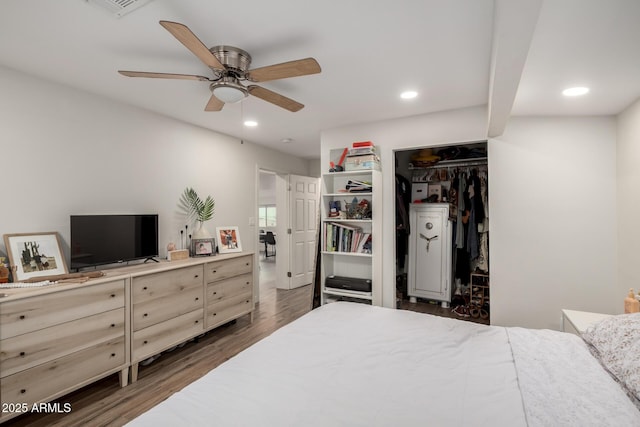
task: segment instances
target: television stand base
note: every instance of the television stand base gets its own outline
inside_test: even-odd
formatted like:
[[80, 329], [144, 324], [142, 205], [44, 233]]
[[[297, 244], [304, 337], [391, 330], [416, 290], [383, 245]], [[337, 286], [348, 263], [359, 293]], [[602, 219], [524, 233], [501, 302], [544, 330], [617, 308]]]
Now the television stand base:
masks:
[[156, 257], [147, 257], [144, 262], [145, 263], [147, 263], [147, 261], [153, 261], [157, 263], [161, 262], [160, 261], [156, 259], [154, 258]]

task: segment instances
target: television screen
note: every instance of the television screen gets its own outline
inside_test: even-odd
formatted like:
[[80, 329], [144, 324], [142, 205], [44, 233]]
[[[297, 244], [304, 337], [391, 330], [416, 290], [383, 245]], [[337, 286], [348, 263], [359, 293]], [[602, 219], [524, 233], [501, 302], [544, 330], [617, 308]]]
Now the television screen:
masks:
[[71, 254], [70, 269], [78, 269], [94, 266], [155, 257], [159, 255], [158, 246], [158, 214], [150, 215], [74, 215], [70, 216]]

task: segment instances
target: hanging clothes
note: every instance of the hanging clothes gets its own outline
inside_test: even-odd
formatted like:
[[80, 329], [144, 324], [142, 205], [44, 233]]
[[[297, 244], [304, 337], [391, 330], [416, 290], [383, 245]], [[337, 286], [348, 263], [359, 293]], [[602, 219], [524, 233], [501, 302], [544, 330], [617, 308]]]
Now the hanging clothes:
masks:
[[398, 268], [403, 269], [405, 265], [405, 261], [408, 250], [410, 228], [409, 230], [409, 217], [408, 212], [411, 199], [411, 184], [409, 180], [400, 174], [395, 174], [396, 212], [396, 264]]

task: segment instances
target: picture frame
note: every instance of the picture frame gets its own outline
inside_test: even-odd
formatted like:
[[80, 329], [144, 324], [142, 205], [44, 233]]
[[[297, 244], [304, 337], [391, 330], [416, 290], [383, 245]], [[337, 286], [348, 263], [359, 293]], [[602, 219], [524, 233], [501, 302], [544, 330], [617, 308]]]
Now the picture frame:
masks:
[[57, 232], [37, 232], [31, 233], [5, 234], [3, 237], [7, 253], [13, 273], [14, 282], [18, 282], [29, 279], [40, 277], [67, 274], [69, 273], [65, 259], [61, 248], [60, 237]]
[[195, 257], [204, 256], [214, 256], [216, 252], [216, 242], [215, 238], [191, 238], [191, 256]]
[[216, 233], [218, 240], [219, 244], [218, 249], [221, 254], [228, 253], [241, 252], [242, 250], [239, 230], [238, 226], [224, 226], [220, 227], [216, 227]]

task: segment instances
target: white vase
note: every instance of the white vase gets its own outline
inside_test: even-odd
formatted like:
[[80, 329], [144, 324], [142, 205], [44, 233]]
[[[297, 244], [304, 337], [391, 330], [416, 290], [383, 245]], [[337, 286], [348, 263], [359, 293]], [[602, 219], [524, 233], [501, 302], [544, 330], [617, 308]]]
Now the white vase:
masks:
[[204, 222], [198, 221], [194, 230], [192, 234], [192, 238], [195, 239], [200, 239], [211, 238], [212, 236], [204, 226]]

